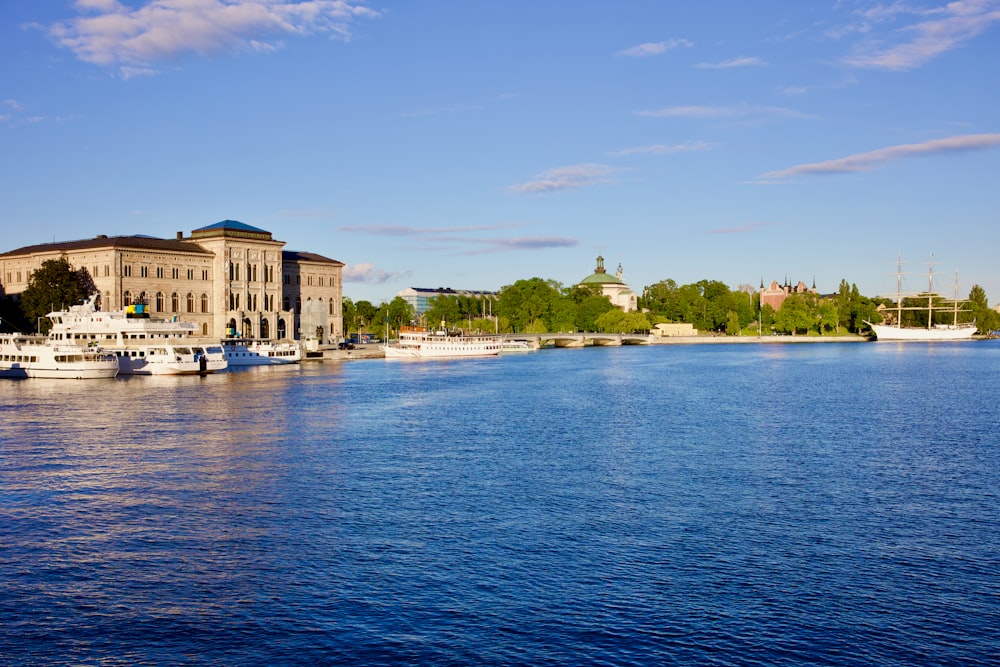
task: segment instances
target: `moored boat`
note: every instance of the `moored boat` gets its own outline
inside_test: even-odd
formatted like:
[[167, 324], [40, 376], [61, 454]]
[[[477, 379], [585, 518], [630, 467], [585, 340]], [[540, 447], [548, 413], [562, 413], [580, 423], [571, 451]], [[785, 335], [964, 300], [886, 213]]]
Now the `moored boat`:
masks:
[[453, 358], [496, 356], [501, 352], [502, 340], [495, 336], [475, 336], [453, 335], [444, 330], [428, 331], [421, 327], [401, 327], [397, 342], [382, 346], [386, 359], [404, 359]]
[[504, 338], [501, 343], [501, 354], [511, 354], [531, 352], [537, 351], [538, 347], [526, 340]]
[[302, 350], [300, 346], [292, 342], [267, 339], [233, 338], [223, 339], [222, 344], [229, 366], [249, 366], [291, 364], [300, 362], [302, 357]]
[[17, 334], [0, 334], [0, 377], [7, 378], [99, 379], [115, 377], [119, 371], [119, 362], [115, 355], [97, 346], [81, 347], [56, 343], [45, 336]]
[[198, 330], [194, 323], [180, 321], [176, 316], [169, 319], [153, 319], [143, 304], [136, 304], [119, 311], [103, 311], [98, 309], [92, 297], [83, 303], [62, 311], [54, 311], [48, 314], [52, 326], [49, 337], [63, 344], [79, 346], [99, 345], [116, 355], [119, 361], [119, 372], [124, 375], [156, 375], [205, 374], [224, 370], [228, 365], [224, 350], [219, 343], [199, 340], [192, 335]]
[[[907, 295], [902, 288], [902, 261], [897, 259], [897, 291], [893, 298], [895, 302], [895, 307], [886, 309], [883, 316], [886, 321], [880, 325], [866, 321], [879, 341], [923, 341], [928, 342], [969, 340], [977, 333], [978, 327], [974, 322], [959, 323], [959, 314], [963, 312], [960, 307], [964, 302], [958, 298], [958, 279], [956, 273], [955, 284], [955, 295], [953, 299], [945, 299], [933, 291], [933, 260], [928, 273], [928, 291]], [[921, 320], [926, 317], [924, 326], [903, 326], [904, 312], [919, 311]], [[949, 323], [934, 322], [935, 313], [948, 312], [953, 320]], [[909, 297], [909, 304], [904, 303]]]

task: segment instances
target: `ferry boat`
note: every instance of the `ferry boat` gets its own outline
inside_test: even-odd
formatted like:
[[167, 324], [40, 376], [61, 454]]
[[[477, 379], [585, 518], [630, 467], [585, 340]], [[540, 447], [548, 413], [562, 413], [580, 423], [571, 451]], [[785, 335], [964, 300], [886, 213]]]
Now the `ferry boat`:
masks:
[[54, 311], [48, 314], [52, 326], [49, 335], [54, 341], [77, 346], [98, 345], [116, 355], [119, 363], [119, 372], [124, 375], [158, 375], [203, 374], [224, 370], [228, 365], [225, 352], [220, 343], [208, 343], [191, 338], [198, 328], [194, 323], [180, 321], [175, 317], [171, 319], [152, 319], [144, 304], [134, 304], [121, 311], [102, 311], [97, 309], [92, 297], [83, 303], [63, 311]]
[[235, 338], [222, 339], [222, 344], [229, 366], [248, 366], [290, 364], [300, 362], [302, 357], [302, 351], [300, 346], [292, 342], [283, 342], [267, 339]]
[[402, 327], [397, 342], [382, 346], [386, 359], [414, 359], [475, 357], [496, 356], [501, 352], [502, 340], [495, 336], [475, 336], [453, 335], [444, 330], [428, 331], [422, 327]]
[[0, 377], [7, 378], [99, 379], [104, 378], [113, 378], [119, 373], [119, 361], [115, 355], [99, 347], [81, 347], [56, 343], [46, 336], [17, 334], [0, 334]]
[[[926, 298], [926, 306], [921, 304], [904, 306], [904, 297], [909, 296], [902, 291], [902, 266], [901, 257], [897, 261], [897, 292], [894, 297], [896, 305], [892, 310], [896, 312], [891, 322], [876, 324], [866, 321], [875, 335], [877, 341], [951, 341], [970, 340], [977, 332], [978, 328], [975, 323], [958, 323], [958, 316], [961, 311], [959, 306], [964, 302], [958, 299], [958, 278], [956, 273], [955, 284], [955, 297], [951, 299], [943, 299], [933, 291], [933, 257], [928, 275], [928, 291], [910, 295], [912, 301], [923, 302]], [[926, 312], [926, 326], [901, 326], [903, 310]], [[934, 313], [944, 310], [952, 314], [952, 323], [934, 323]]]
[[539, 348], [526, 340], [503, 338], [501, 345], [501, 354], [510, 354], [532, 352], [536, 351]]

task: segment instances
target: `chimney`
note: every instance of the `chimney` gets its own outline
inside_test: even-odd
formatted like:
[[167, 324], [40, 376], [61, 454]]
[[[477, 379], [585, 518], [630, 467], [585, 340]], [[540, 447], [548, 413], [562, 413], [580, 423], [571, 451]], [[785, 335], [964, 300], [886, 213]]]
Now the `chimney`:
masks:
[[183, 240], [183, 233], [182, 231], [178, 231], [177, 233], [176, 231], [176, 239], [179, 240]]

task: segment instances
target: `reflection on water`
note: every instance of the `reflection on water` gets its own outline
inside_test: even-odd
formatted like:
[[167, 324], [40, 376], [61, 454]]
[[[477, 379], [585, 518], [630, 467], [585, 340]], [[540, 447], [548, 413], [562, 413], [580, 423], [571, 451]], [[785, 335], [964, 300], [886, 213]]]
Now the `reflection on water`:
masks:
[[0, 664], [518, 664], [604, 662], [615, 664], [987, 664], [1000, 647], [1000, 556], [996, 394], [1000, 345], [713, 346], [555, 351], [496, 359], [405, 365], [371, 361], [254, 368], [202, 377], [133, 377], [104, 382], [26, 381], [0, 383]]

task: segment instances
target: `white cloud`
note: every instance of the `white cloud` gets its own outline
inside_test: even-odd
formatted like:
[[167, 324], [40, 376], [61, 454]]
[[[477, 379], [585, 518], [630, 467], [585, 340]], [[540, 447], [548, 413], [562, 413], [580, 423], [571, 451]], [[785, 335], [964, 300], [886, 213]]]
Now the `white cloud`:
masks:
[[73, 51], [80, 60], [97, 65], [121, 67], [126, 77], [151, 73], [153, 64], [189, 53], [204, 55], [227, 51], [268, 51], [280, 47], [279, 36], [321, 34], [344, 40], [350, 39], [352, 22], [359, 18], [379, 16], [377, 12], [351, 0], [152, 0], [137, 7], [128, 6], [116, 0], [77, 0], [76, 8], [85, 15], [50, 26], [49, 33], [58, 44]]
[[617, 55], [629, 57], [646, 57], [660, 55], [674, 49], [682, 47], [692, 47], [693, 43], [685, 39], [672, 39], [667, 41], [644, 43], [617, 52]]
[[411, 272], [389, 272], [378, 268], [372, 263], [366, 262], [353, 265], [348, 265], [342, 268], [342, 277], [345, 282], [372, 284], [381, 284], [407, 276]]
[[714, 144], [699, 140], [696, 140], [674, 145], [662, 144], [656, 144], [647, 146], [635, 147], [624, 149], [610, 153], [611, 156], [621, 157], [640, 154], [659, 155], [710, 150]]
[[700, 63], [695, 65], [696, 68], [703, 69], [724, 69], [741, 67], [760, 66], [764, 66], [768, 64], [766, 61], [758, 57], [741, 56], [736, 58], [716, 63]]
[[607, 165], [595, 164], [582, 164], [551, 169], [538, 175], [535, 179], [519, 185], [509, 186], [508, 191], [519, 193], [538, 193], [587, 187], [603, 184], [611, 182], [610, 175], [618, 170]]
[[[958, 0], [937, 8], [928, 10], [913, 8], [899, 2], [887, 7], [879, 6], [860, 14], [868, 21], [875, 23], [890, 21], [904, 21], [906, 16], [916, 16], [917, 20], [896, 29], [883, 38], [874, 35], [864, 44], [858, 47], [853, 54], [844, 58], [843, 62], [854, 67], [900, 71], [912, 69], [922, 66], [934, 58], [974, 38], [1000, 21], [1000, 0]], [[876, 30], [867, 23], [856, 32], [872, 33]]]
[[720, 119], [734, 118], [763, 117], [810, 118], [811, 116], [788, 108], [745, 104], [731, 106], [710, 106], [688, 105], [669, 107], [657, 110], [647, 110], [636, 112], [634, 115], [652, 117]]
[[780, 180], [800, 176], [823, 175], [869, 171], [889, 162], [901, 159], [951, 152], [981, 150], [1000, 146], [1000, 133], [989, 134], [963, 135], [928, 141], [923, 143], [898, 145], [821, 162], [798, 165], [785, 169], [764, 173], [758, 177], [758, 181], [767, 181]]

